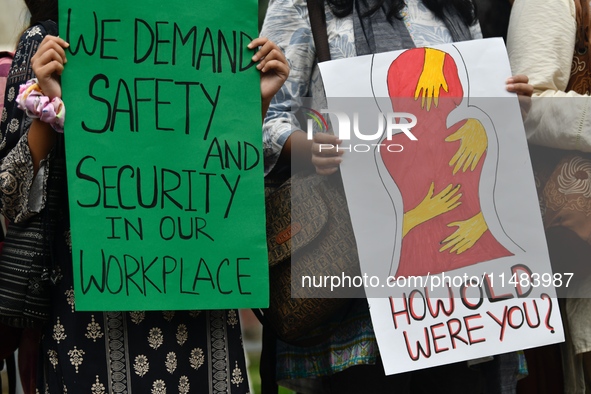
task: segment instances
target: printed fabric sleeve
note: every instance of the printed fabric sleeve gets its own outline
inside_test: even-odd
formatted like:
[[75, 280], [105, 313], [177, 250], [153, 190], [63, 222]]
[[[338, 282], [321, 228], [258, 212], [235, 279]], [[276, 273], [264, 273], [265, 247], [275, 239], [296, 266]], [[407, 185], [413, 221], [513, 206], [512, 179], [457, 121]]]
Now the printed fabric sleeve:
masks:
[[33, 163], [28, 144], [27, 135], [33, 121], [22, 110], [18, 108], [16, 102], [19, 86], [34, 76], [30, 61], [46, 33], [42, 25], [35, 25], [24, 32], [19, 41], [7, 80], [5, 100], [0, 127], [1, 138], [0, 147], [0, 202], [2, 206], [2, 212], [10, 221], [21, 222], [40, 212], [45, 203], [46, 195], [46, 183], [48, 174], [47, 160], [41, 161], [38, 173], [34, 177]]
[[48, 159], [41, 160], [38, 172], [34, 175], [33, 163], [28, 144], [27, 133], [18, 141], [17, 144], [0, 163], [0, 200], [3, 208], [2, 212], [6, 218], [16, 223], [22, 222], [40, 212], [45, 205], [46, 197], [46, 189], [48, 173]]
[[301, 129], [297, 120], [293, 114], [299, 105], [298, 99], [309, 95], [309, 85], [316, 57], [310, 25], [307, 15], [306, 1], [297, 0], [271, 0], [267, 12], [261, 33], [261, 37], [266, 37], [275, 42], [284, 52], [290, 67], [290, 75], [280, 90], [272, 100], [263, 125], [263, 141], [265, 161], [265, 174], [269, 173], [276, 165], [284, 145], [289, 136], [296, 130]]
[[[581, 95], [573, 91], [566, 92], [571, 72], [576, 36], [576, 23], [574, 0], [516, 0], [512, 10], [507, 45], [513, 74], [526, 74], [534, 88], [534, 94], [531, 108], [525, 121], [525, 125], [528, 141], [534, 144], [563, 149], [591, 152], [591, 101], [589, 95]], [[544, 29], [544, 34], [540, 34], [540, 29]]]

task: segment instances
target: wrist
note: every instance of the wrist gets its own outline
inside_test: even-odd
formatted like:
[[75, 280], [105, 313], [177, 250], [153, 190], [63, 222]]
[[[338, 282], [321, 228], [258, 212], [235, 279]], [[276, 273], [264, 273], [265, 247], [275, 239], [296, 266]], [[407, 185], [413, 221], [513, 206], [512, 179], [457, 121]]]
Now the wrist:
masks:
[[311, 150], [313, 141], [307, 139], [307, 134], [300, 130], [296, 130], [287, 139], [283, 147], [280, 158], [286, 163], [290, 164], [296, 170], [313, 168], [311, 158], [312, 160], [312, 154]]

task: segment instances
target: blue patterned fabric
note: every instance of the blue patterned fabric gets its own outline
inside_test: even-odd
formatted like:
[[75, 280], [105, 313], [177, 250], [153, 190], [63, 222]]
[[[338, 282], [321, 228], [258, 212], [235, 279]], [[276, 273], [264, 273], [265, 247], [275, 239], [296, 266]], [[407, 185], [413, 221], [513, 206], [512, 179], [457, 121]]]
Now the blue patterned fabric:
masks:
[[[297, 110], [298, 98], [311, 97], [321, 101], [324, 96], [324, 91], [316, 62], [316, 54], [305, 0], [271, 0], [260, 36], [271, 38], [284, 52], [291, 68], [289, 79], [273, 99], [265, 120], [264, 132], [265, 174], [274, 168], [284, 143], [292, 132], [301, 128], [298, 121], [289, 112]], [[414, 42], [417, 47], [453, 42], [452, 37], [442, 21], [434, 17], [428, 9], [418, 0], [409, 0], [402, 12], [404, 22]], [[333, 60], [347, 58], [356, 56], [352, 17], [338, 18], [333, 15], [328, 6], [326, 6], [326, 16], [331, 56]], [[480, 27], [476, 24], [470, 28], [473, 39], [482, 38]]]

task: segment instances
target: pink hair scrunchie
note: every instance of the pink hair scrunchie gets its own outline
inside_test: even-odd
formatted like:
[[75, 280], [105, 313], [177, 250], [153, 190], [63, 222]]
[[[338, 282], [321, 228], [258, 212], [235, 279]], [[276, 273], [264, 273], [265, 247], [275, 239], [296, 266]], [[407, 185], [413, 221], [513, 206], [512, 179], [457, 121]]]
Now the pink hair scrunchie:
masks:
[[60, 133], [64, 133], [65, 106], [63, 102], [60, 98], [56, 97], [50, 100], [48, 96], [43, 95], [36, 78], [28, 80], [25, 84], [20, 85], [19, 89], [19, 93], [16, 99], [19, 108], [25, 111], [30, 118], [37, 118], [46, 123], [50, 124], [55, 131]]

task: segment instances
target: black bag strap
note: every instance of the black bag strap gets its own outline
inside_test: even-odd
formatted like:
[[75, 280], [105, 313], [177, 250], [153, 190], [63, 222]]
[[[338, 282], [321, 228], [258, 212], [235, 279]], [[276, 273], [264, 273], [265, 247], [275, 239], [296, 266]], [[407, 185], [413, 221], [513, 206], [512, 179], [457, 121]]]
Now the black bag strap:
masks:
[[324, 10], [324, 0], [308, 0], [307, 5], [311, 27], [318, 60], [320, 62], [331, 60], [326, 23], [326, 16]]
[[276, 377], [276, 354], [277, 338], [274, 331], [265, 318], [264, 315], [260, 309], [252, 309], [255, 315], [263, 325], [262, 338], [262, 347], [260, 357], [259, 371], [261, 380], [261, 394], [277, 394], [279, 389]]

